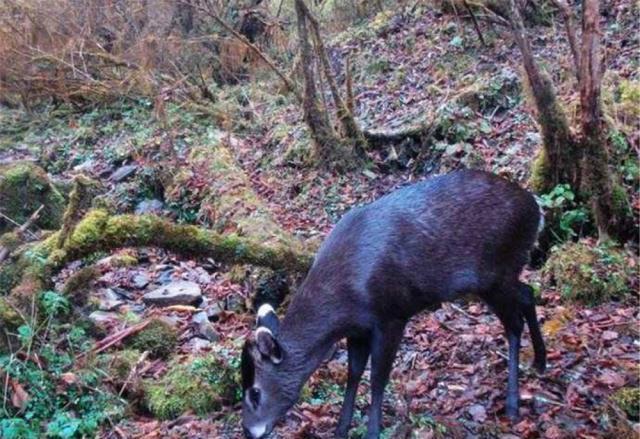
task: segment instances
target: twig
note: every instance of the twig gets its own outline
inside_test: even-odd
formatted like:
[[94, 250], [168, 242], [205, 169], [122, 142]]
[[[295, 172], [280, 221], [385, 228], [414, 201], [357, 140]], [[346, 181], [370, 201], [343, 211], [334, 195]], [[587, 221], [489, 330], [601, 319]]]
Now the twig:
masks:
[[475, 15], [472, 9], [469, 5], [467, 1], [468, 0], [463, 0], [463, 3], [470, 15], [475, 29], [481, 42], [484, 47], [488, 47], [487, 46]]
[[143, 362], [145, 361], [149, 354], [149, 351], [144, 351], [139, 358], [134, 366], [129, 373], [118, 394], [119, 397], [121, 397], [126, 387], [138, 371], [138, 369]]
[[299, 102], [302, 102], [302, 96], [293, 82], [276, 66], [274, 61], [246, 38], [235, 30], [225, 21], [215, 13], [208, 9], [188, 0], [180, 0], [180, 3], [192, 6], [208, 15], [212, 18], [221, 26], [244, 44], [264, 61], [284, 83], [288, 90], [292, 92], [295, 95]]
[[462, 314], [468, 318], [477, 322], [481, 321], [481, 319], [477, 317], [470, 314], [463, 309], [453, 303], [449, 303], [448, 305], [454, 310]]
[[84, 352], [79, 355], [77, 359], [83, 358], [85, 356], [89, 353], [97, 354], [101, 352], [118, 343], [124, 339], [130, 336], [139, 332], [147, 326], [150, 322], [150, 320], [147, 320], [138, 324], [124, 329], [103, 339], [97, 343], [95, 347], [89, 351]]
[[[17, 229], [16, 233], [19, 239], [23, 239], [23, 236], [39, 217], [44, 205], [41, 205], [27, 220], [24, 224], [23, 224]], [[8, 247], [0, 246], [0, 263], [2, 263], [10, 254], [12, 250]]]

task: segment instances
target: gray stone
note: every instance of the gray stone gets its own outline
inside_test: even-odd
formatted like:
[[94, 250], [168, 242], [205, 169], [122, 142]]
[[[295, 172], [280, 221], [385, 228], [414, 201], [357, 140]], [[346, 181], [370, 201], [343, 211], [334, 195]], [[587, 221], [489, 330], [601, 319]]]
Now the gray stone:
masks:
[[124, 304], [124, 302], [119, 300], [113, 300], [103, 299], [105, 300], [100, 300], [98, 306], [99, 310], [104, 311], [114, 311]]
[[145, 199], [137, 204], [135, 209], [135, 213], [139, 215], [152, 213], [155, 214], [159, 213], [164, 209], [164, 204], [162, 201], [155, 199]]
[[119, 168], [110, 175], [110, 180], [114, 182], [120, 182], [126, 179], [134, 174], [139, 166], [131, 164], [133, 165], [125, 165]]
[[114, 313], [110, 312], [102, 311], [94, 311], [88, 316], [89, 320], [93, 322], [97, 326], [103, 328], [109, 323], [118, 321], [118, 315]]
[[73, 168], [74, 171], [79, 172], [91, 172], [95, 165], [95, 161], [91, 159], [87, 159]]
[[199, 312], [193, 315], [192, 320], [194, 324], [196, 330], [196, 334], [210, 341], [214, 342], [219, 340], [220, 336], [211, 323], [208, 318], [207, 313], [203, 311], [204, 312]]
[[214, 302], [214, 303], [207, 307], [206, 312], [208, 317], [210, 321], [216, 321], [220, 318], [220, 314], [222, 313], [224, 309], [223, 308], [219, 302]]
[[132, 280], [134, 287], [138, 289], [142, 289], [146, 287], [149, 284], [150, 280], [148, 276], [143, 273], [139, 273], [134, 276]]
[[149, 305], [165, 306], [178, 305], [198, 305], [202, 300], [202, 295], [199, 285], [193, 282], [185, 281], [175, 281], [170, 283], [145, 294], [143, 297], [144, 302]]

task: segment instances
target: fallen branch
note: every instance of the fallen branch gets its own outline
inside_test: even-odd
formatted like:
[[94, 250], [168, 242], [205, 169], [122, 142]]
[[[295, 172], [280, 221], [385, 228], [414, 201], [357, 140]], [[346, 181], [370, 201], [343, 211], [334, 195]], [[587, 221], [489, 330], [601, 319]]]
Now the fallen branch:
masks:
[[82, 353], [78, 355], [77, 359], [81, 359], [90, 353], [95, 355], [104, 351], [114, 345], [120, 342], [126, 338], [139, 332], [145, 328], [149, 324], [151, 320], [147, 320], [138, 324], [124, 329], [111, 335], [106, 337], [98, 342], [93, 349]]
[[[24, 235], [28, 230], [39, 218], [40, 214], [44, 207], [44, 205], [40, 205], [40, 206], [27, 220], [24, 224], [23, 224], [16, 230], [15, 235], [18, 240], [24, 239]], [[13, 250], [11, 246], [0, 246], [0, 264], [10, 255]]]

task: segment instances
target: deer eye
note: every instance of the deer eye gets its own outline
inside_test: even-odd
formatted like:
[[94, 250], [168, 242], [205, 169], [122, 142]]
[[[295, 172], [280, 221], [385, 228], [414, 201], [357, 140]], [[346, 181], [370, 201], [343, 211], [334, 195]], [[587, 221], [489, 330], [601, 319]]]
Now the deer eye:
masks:
[[261, 394], [259, 389], [254, 387], [253, 387], [249, 389], [249, 400], [253, 407], [257, 408], [260, 402], [260, 400]]

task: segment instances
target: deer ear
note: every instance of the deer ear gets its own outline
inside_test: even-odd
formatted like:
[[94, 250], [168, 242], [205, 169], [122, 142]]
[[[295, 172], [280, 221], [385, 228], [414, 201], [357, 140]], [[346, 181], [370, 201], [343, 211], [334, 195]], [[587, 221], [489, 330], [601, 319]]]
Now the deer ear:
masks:
[[275, 364], [281, 363], [283, 357], [281, 348], [270, 329], [266, 327], [259, 327], [255, 333], [256, 345], [261, 355], [270, 359]]
[[277, 316], [273, 307], [270, 304], [266, 303], [260, 306], [257, 313], [257, 318], [256, 327], [265, 327], [269, 329], [276, 337], [279, 329], [279, 320]]

